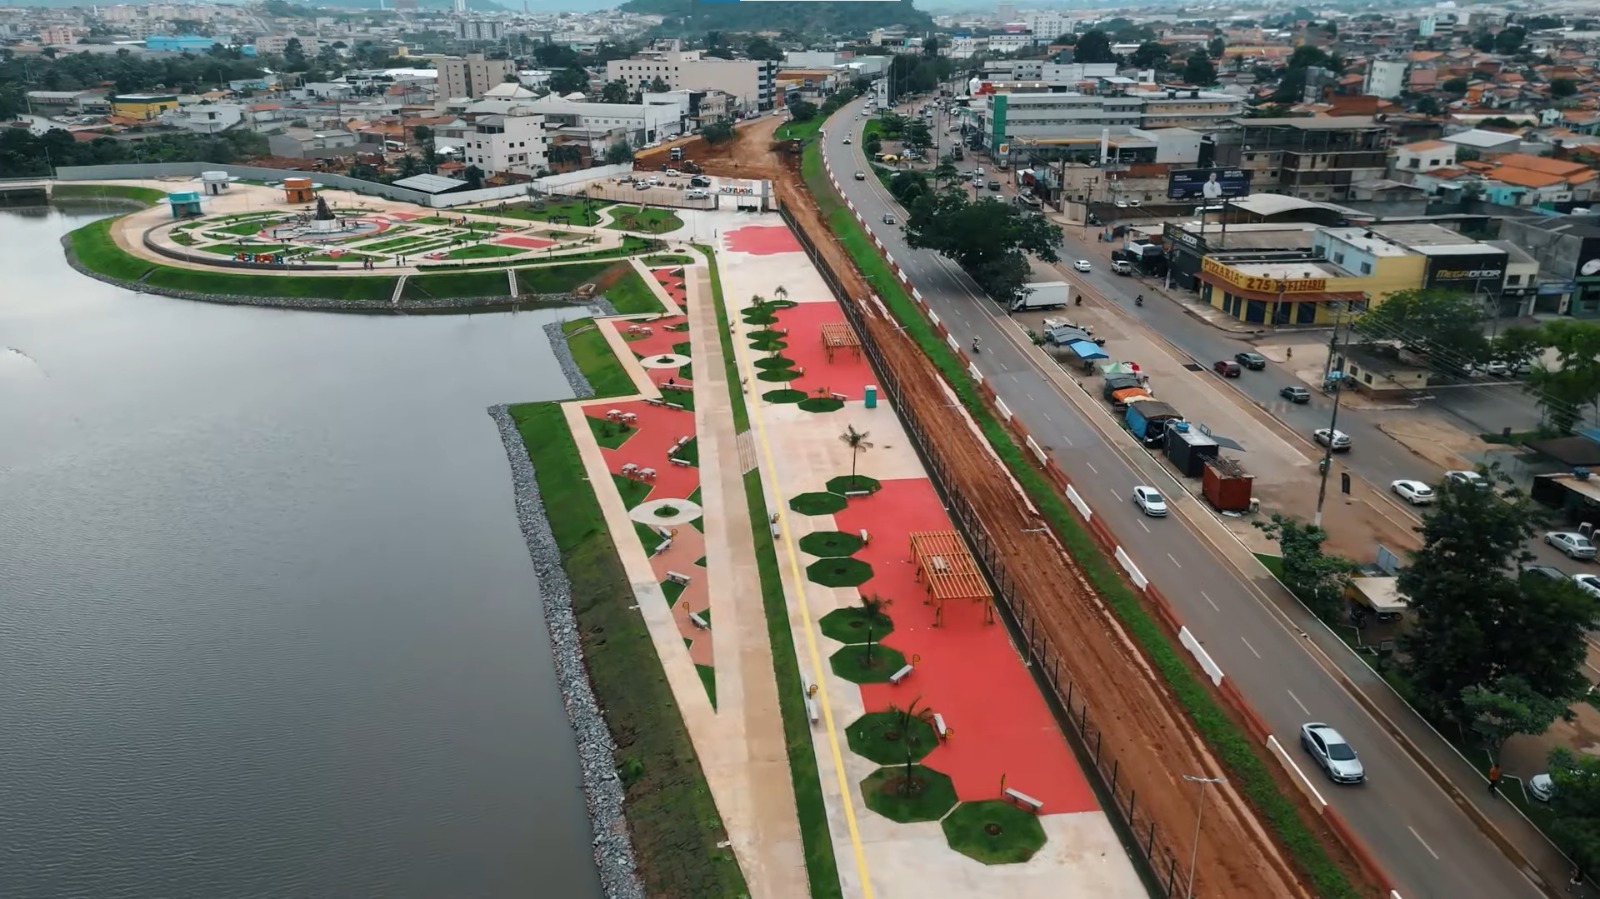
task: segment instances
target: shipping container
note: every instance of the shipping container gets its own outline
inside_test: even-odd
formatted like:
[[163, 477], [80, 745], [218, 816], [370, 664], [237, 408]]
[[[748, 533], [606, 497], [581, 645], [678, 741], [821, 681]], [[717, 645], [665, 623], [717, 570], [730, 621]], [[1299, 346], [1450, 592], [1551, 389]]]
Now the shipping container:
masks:
[[1250, 511], [1254, 476], [1246, 474], [1237, 461], [1220, 457], [1205, 460], [1202, 478], [1202, 492], [1208, 502], [1219, 511]]
[[1168, 404], [1152, 400], [1141, 402], [1129, 403], [1124, 399], [1127, 404], [1124, 421], [1136, 437], [1146, 444], [1153, 444], [1160, 441], [1169, 421], [1181, 418], [1181, 413]]
[[1175, 422], [1165, 432], [1165, 454], [1185, 477], [1197, 477], [1201, 475], [1205, 460], [1218, 456], [1220, 446], [1215, 439], [1186, 422]]

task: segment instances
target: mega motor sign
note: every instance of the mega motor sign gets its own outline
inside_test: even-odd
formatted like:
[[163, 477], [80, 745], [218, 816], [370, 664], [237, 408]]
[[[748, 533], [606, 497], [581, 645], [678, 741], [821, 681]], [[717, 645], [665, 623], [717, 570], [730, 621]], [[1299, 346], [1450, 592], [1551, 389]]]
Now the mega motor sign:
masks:
[[1170, 172], [1167, 193], [1169, 200], [1211, 200], [1247, 196], [1250, 191], [1251, 170], [1239, 168], [1205, 168], [1201, 169], [1175, 170]]

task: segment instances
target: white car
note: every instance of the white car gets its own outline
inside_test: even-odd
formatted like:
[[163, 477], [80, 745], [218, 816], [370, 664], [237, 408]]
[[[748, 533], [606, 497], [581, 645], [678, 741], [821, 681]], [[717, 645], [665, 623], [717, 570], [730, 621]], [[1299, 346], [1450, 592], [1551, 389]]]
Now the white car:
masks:
[[1477, 471], [1463, 470], [1450, 470], [1445, 472], [1446, 479], [1451, 482], [1478, 489], [1491, 489], [1492, 482]]
[[854, 173], [854, 179], [858, 181], [864, 181], [866, 177], [864, 172], [858, 171]]
[[1600, 575], [1584, 573], [1571, 575], [1571, 579], [1580, 589], [1600, 599]]
[[1594, 560], [1596, 556], [1596, 546], [1588, 537], [1576, 532], [1557, 531], [1546, 533], [1544, 537], [1544, 542], [1563, 552], [1569, 557], [1576, 560]]
[[1087, 273], [1091, 271], [1091, 265], [1089, 261], [1085, 259], [1081, 259], [1074, 261], [1073, 266], [1074, 269], [1079, 272]]
[[1435, 494], [1431, 487], [1420, 481], [1403, 479], [1392, 482], [1391, 487], [1392, 492], [1414, 505], [1424, 505], [1433, 503], [1435, 499]]
[[1530, 778], [1528, 782], [1528, 792], [1534, 799], [1544, 802], [1549, 802], [1554, 793], [1554, 783], [1548, 773], [1541, 773]]
[[681, 171], [671, 168], [669, 168], [664, 171], [665, 175], [669, 177], [681, 177]]
[[1323, 428], [1314, 430], [1314, 438], [1317, 443], [1329, 446], [1333, 452], [1345, 452], [1351, 450], [1352, 442], [1349, 436], [1341, 431]]
[[1316, 722], [1303, 724], [1301, 731], [1301, 742], [1303, 747], [1332, 780], [1338, 783], [1361, 784], [1365, 779], [1364, 767], [1355, 752], [1338, 732], [1327, 724]]
[[1165, 517], [1168, 513], [1168, 508], [1160, 492], [1152, 487], [1142, 485], [1134, 487], [1132, 495], [1133, 501], [1146, 515], [1153, 517]]
[[842, 142], [843, 144], [847, 146], [852, 144], [852, 139], [848, 137], [845, 137]]

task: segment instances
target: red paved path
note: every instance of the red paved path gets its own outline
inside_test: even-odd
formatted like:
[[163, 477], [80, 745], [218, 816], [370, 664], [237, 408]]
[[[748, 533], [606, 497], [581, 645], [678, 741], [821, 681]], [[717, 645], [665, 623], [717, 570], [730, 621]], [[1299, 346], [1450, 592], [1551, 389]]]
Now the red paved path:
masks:
[[903, 708], [915, 700], [943, 716], [953, 736], [925, 758], [928, 765], [951, 776], [961, 800], [998, 797], [1002, 773], [1007, 785], [1044, 802], [1043, 814], [1091, 811], [1100, 808], [1048, 706], [1001, 623], [985, 624], [981, 607], [968, 602], [947, 602], [941, 627], [933, 627], [933, 606], [925, 604], [908, 545], [911, 531], [953, 529], [931, 482], [923, 478], [884, 481], [880, 491], [869, 497], [850, 498], [848, 508], [834, 516], [839, 530], [852, 534], [867, 529], [872, 540], [854, 556], [873, 565], [874, 577], [858, 588], [864, 593], [877, 593], [894, 601], [888, 609], [896, 628], [883, 642], [910, 657], [921, 655], [916, 671], [899, 685], [862, 685], [864, 708], [878, 712], [893, 703]]
[[538, 249], [556, 245], [556, 241], [530, 237], [516, 236], [506, 236], [493, 239], [491, 243], [530, 249]]
[[834, 351], [832, 362], [828, 361], [821, 339], [821, 328], [825, 323], [846, 323], [844, 312], [834, 303], [802, 303], [776, 312], [778, 320], [771, 328], [788, 329], [787, 346], [781, 354], [795, 362], [794, 370], [804, 369], [805, 373], [798, 379], [785, 383], [771, 382], [774, 387], [800, 390], [814, 396], [820, 386], [854, 400], [862, 398], [865, 385], [878, 383], [865, 356], [846, 349]]
[[686, 294], [684, 284], [683, 269], [678, 267], [652, 269], [651, 274], [660, 285], [665, 289], [673, 304], [680, 310], [686, 309]]
[[637, 414], [637, 432], [618, 449], [600, 448], [609, 470], [620, 475], [623, 464], [630, 463], [657, 470], [657, 478], [646, 500], [670, 498], [687, 499], [698, 485], [698, 473], [695, 467], [672, 465], [667, 458], [667, 451], [681, 436], [694, 436], [694, 412], [687, 410], [674, 410], [638, 401], [602, 403], [585, 407], [585, 414], [603, 420], [607, 411], [614, 409]]
[[757, 255], [769, 255], [790, 252], [802, 252], [802, 248], [787, 226], [781, 225], [769, 226], [747, 225], [726, 233], [724, 241], [729, 250]]

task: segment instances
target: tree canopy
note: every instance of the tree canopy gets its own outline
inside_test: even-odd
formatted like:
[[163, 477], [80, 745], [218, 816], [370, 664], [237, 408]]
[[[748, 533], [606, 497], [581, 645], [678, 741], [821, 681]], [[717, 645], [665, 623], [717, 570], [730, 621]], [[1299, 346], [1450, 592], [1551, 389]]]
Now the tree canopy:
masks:
[[1479, 300], [1471, 294], [1442, 290], [1414, 289], [1394, 292], [1356, 322], [1355, 330], [1372, 339], [1397, 342], [1410, 349], [1428, 354], [1430, 365], [1442, 373], [1460, 375], [1467, 367], [1487, 360], [1490, 354], [1488, 341], [1483, 332], [1484, 310]]
[[1554, 366], [1536, 365], [1528, 375], [1527, 384], [1545, 410], [1548, 425], [1563, 433], [1571, 433], [1581, 415], [1582, 408], [1588, 406], [1600, 414], [1600, 323], [1570, 319], [1558, 319], [1544, 324], [1538, 331], [1537, 344], [1555, 349], [1557, 360]]
[[1584, 753], [1575, 753], [1564, 747], [1557, 747], [1548, 756], [1548, 770], [1554, 789], [1550, 804], [1554, 817], [1550, 831], [1557, 844], [1570, 855], [1582, 871], [1600, 870], [1600, 758]]
[[[1520, 492], [1509, 489], [1487, 490], [1449, 480], [1436, 488], [1437, 499], [1420, 526], [1423, 544], [1399, 575], [1398, 588], [1408, 598], [1414, 626], [1400, 638], [1401, 667], [1414, 702], [1436, 716], [1472, 728], [1480, 715], [1516, 719], [1527, 727], [1526, 709], [1564, 708], [1583, 695], [1588, 686], [1579, 669], [1586, 655], [1585, 629], [1594, 617], [1594, 601], [1575, 584], [1535, 575], [1518, 577], [1512, 573], [1532, 557], [1525, 545], [1543, 516], [1539, 508]], [[1491, 478], [1504, 489], [1505, 479], [1490, 471]]]
[[1073, 48], [1073, 60], [1078, 63], [1108, 63], [1117, 61], [1116, 55], [1112, 52], [1110, 40], [1104, 31], [1096, 29], [1081, 34]]
[[714, 145], [731, 140], [734, 136], [734, 130], [733, 125], [725, 121], [719, 121], [706, 125], [703, 129], [701, 135], [705, 142]]
[[1185, 82], [1192, 85], [1205, 86], [1210, 86], [1216, 83], [1217, 75], [1215, 67], [1206, 53], [1202, 52], [1197, 52], [1189, 57], [1185, 65], [1183, 76]]
[[991, 198], [970, 201], [962, 190], [946, 190], [935, 195], [924, 196], [912, 206], [905, 230], [908, 245], [918, 249], [932, 249], [956, 262], [997, 302], [1008, 303], [1019, 297], [1029, 276], [1026, 254], [1030, 253], [1047, 262], [1056, 262], [1063, 239], [1061, 229], [1043, 217], [1026, 214], [1015, 205]]

